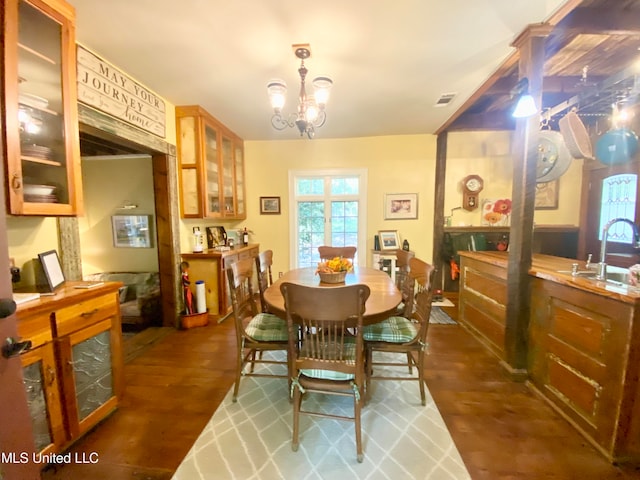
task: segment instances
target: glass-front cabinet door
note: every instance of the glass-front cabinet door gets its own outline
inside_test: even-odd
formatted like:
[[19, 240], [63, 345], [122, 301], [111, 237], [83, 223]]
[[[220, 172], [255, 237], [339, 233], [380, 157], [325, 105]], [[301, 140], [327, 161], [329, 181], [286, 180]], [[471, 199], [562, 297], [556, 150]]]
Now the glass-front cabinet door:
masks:
[[220, 174], [218, 150], [218, 132], [210, 125], [205, 124], [205, 157], [204, 161], [206, 182], [205, 195], [206, 216], [219, 216], [221, 213], [220, 190]]
[[180, 178], [181, 214], [182, 218], [211, 218], [246, 219], [244, 174], [243, 141], [198, 105], [176, 106], [177, 144]]
[[5, 67], [4, 86], [6, 121], [4, 132], [7, 152], [7, 181], [9, 196], [9, 212], [18, 215], [74, 215], [81, 212], [82, 200], [77, 110], [75, 37], [75, 12], [68, 3], [58, 0], [4, 0], [5, 14], [5, 39], [3, 55]]
[[224, 217], [235, 217], [236, 211], [235, 209], [234, 194], [235, 187], [234, 182], [234, 157], [233, 142], [231, 138], [223, 134], [222, 141], [222, 186], [224, 206]]
[[21, 354], [21, 360], [23, 367], [23, 381], [27, 395], [28, 407], [31, 417], [36, 451], [43, 454], [57, 452], [66, 441], [59, 392], [60, 387], [58, 380], [52, 342]]
[[242, 141], [238, 140], [235, 145], [235, 175], [236, 197], [236, 214], [240, 217], [246, 217], [245, 192], [244, 160], [244, 151]]

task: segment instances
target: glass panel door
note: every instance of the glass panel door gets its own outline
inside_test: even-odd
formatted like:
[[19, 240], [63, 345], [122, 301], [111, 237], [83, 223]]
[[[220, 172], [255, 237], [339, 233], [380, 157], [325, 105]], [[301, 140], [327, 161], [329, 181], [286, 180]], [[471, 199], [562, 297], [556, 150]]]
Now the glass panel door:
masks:
[[64, 132], [65, 116], [62, 92], [62, 62], [61, 51], [62, 25], [26, 2], [22, 1], [19, 3], [18, 48], [18, 117], [20, 133], [20, 155], [23, 181], [24, 201], [34, 203], [69, 203], [69, 185], [67, 175], [67, 154]]
[[293, 233], [293, 242], [296, 246], [295, 255], [292, 259], [292, 268], [315, 266], [319, 261], [318, 247], [322, 245], [341, 246], [356, 246], [358, 250], [354, 263], [364, 264], [365, 256], [359, 258], [366, 251], [366, 240], [362, 234], [366, 229], [365, 220], [366, 216], [365, 212], [366, 170], [356, 171], [294, 172], [290, 175], [292, 179], [293, 201], [292, 210], [295, 214], [295, 222], [296, 228]]
[[207, 214], [220, 214], [221, 210], [220, 200], [219, 175], [218, 142], [218, 132], [214, 129], [207, 125], [205, 128], [205, 173], [206, 183], [205, 187], [206, 193], [206, 202]]
[[111, 398], [114, 394], [111, 372], [112, 372], [110, 330], [106, 330], [77, 344], [72, 347], [73, 355], [73, 364], [79, 420], [81, 421]]

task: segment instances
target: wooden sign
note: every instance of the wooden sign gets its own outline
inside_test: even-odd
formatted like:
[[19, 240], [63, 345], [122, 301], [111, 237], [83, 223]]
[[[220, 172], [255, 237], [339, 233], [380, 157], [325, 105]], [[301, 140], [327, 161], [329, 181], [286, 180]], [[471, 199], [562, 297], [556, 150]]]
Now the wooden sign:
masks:
[[103, 112], [165, 139], [166, 127], [165, 104], [163, 100], [107, 62], [82, 47], [77, 45], [77, 73], [78, 101], [86, 104]]

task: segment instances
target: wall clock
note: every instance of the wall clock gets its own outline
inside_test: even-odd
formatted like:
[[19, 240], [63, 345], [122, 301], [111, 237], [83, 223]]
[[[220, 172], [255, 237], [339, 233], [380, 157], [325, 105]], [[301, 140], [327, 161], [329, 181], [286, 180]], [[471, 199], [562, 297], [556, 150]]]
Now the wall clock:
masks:
[[462, 208], [469, 211], [476, 209], [479, 203], [479, 194], [483, 188], [483, 179], [477, 175], [468, 175], [462, 180], [463, 199]]

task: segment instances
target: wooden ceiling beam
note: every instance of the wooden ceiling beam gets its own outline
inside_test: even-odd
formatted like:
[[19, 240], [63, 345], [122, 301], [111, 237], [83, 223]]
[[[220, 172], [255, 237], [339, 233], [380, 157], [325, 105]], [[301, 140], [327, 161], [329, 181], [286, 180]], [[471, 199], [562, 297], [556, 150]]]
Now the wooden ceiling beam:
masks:
[[[439, 134], [445, 131], [467, 110], [473, 106], [479, 98], [483, 96], [492, 86], [499, 79], [503, 77], [508, 76], [514, 71], [519, 61], [519, 52], [515, 49], [503, 62], [496, 70], [452, 115], [436, 130], [435, 134]], [[557, 25], [569, 14], [578, 7], [582, 0], [567, 0], [564, 4], [549, 17], [545, 23], [551, 26]]]
[[614, 35], [640, 35], [640, 10], [636, 9], [617, 9], [601, 7], [585, 8], [587, 7], [578, 7], [559, 24], [559, 28], [570, 34], [591, 34]]

